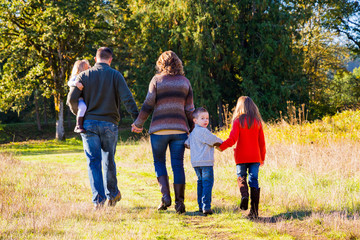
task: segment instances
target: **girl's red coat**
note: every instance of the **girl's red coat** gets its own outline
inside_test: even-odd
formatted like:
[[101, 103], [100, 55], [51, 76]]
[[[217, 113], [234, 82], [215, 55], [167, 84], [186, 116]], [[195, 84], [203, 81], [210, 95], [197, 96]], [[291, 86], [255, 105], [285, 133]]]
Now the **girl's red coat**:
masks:
[[258, 162], [262, 164], [264, 163], [266, 150], [265, 143], [264, 135], [263, 131], [262, 126], [258, 121], [254, 120], [253, 126], [249, 129], [246, 122], [244, 128], [241, 127], [239, 119], [235, 119], [230, 134], [227, 140], [220, 145], [220, 149], [224, 150], [232, 146], [237, 143], [236, 147], [234, 150], [234, 155], [236, 164], [249, 163], [254, 163]]

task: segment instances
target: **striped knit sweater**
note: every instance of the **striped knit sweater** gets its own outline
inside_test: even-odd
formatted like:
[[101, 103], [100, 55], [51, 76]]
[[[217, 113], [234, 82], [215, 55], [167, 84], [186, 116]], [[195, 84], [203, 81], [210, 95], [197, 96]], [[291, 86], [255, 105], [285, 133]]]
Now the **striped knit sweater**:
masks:
[[192, 118], [192, 113], [194, 110], [192, 87], [188, 79], [181, 75], [172, 76], [170, 75], [163, 75], [157, 74], [152, 79], [149, 85], [149, 89], [145, 100], [142, 106], [139, 116], [134, 122], [135, 126], [142, 128], [144, 123], [153, 111], [152, 120], [150, 125], [149, 134], [162, 130], [180, 130], [189, 133], [189, 127], [191, 127], [193, 123]]

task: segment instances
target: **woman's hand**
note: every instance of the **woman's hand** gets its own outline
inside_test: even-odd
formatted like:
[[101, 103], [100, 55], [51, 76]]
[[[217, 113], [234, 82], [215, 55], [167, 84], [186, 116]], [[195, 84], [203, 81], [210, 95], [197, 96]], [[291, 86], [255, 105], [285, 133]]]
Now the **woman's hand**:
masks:
[[131, 131], [137, 133], [141, 133], [143, 130], [143, 128], [139, 128], [135, 126], [135, 124], [130, 125], [132, 126], [132, 127]]

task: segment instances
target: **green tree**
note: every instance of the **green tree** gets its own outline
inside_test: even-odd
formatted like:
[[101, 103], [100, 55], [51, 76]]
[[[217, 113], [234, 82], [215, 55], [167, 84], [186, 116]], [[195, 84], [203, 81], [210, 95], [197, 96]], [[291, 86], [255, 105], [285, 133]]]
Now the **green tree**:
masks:
[[138, 99], [142, 101], [146, 94], [148, 83], [154, 72], [154, 67], [157, 57], [165, 50], [174, 50], [184, 62], [186, 75], [192, 83], [196, 106], [206, 106], [210, 111], [212, 116], [218, 116], [213, 119], [214, 123], [221, 122], [222, 104], [229, 104], [234, 106], [238, 97], [245, 94], [251, 96], [260, 107], [266, 119], [277, 116], [278, 111], [287, 108], [285, 99], [296, 98], [301, 103], [307, 94], [304, 87], [305, 81], [301, 69], [302, 61], [301, 52], [296, 52], [292, 40], [299, 23], [298, 19], [307, 16], [302, 13], [303, 9], [296, 9], [287, 5], [282, 1], [251, 1], [247, 0], [237, 1], [233, 0], [181, 1], [176, 0], [138, 1], [128, 1], [127, 8], [128, 15], [117, 16], [116, 23], [125, 23], [119, 32], [123, 32], [122, 39], [116, 37], [120, 53], [124, 57], [126, 66], [130, 73], [128, 77], [135, 85]]
[[339, 33], [346, 36], [350, 40], [352, 44], [348, 44], [350, 48], [359, 55], [360, 53], [360, 2], [355, 0], [332, 0], [330, 1], [325, 1], [325, 3], [328, 8], [325, 18], [324, 26], [328, 27], [329, 29], [334, 30]]
[[345, 62], [350, 55], [350, 51], [338, 40], [340, 37], [339, 33], [329, 30], [325, 25], [327, 14], [329, 10], [329, 6], [326, 4], [320, 5], [310, 6], [311, 12], [311, 17], [301, 25], [299, 32], [301, 37], [296, 42], [297, 46], [303, 53], [304, 59], [302, 67], [307, 80], [306, 90], [309, 95], [309, 101], [305, 102], [310, 112], [310, 118], [319, 118], [328, 113], [334, 113], [337, 107], [329, 103], [330, 99], [329, 98], [333, 91], [335, 83], [339, 77], [334, 80], [334, 75], [346, 71]]
[[329, 101], [329, 105], [337, 111], [358, 107], [360, 98], [359, 93], [360, 93], [359, 89], [360, 85], [360, 68], [355, 69], [354, 73], [345, 72], [345, 71], [337, 73], [331, 81], [329, 85], [330, 85], [329, 90], [325, 92], [328, 96]]
[[56, 139], [65, 139], [64, 126], [64, 98], [67, 91], [66, 83], [75, 60], [88, 50], [89, 46], [101, 38], [107, 37], [106, 31], [108, 26], [101, 11], [103, 6], [106, 6], [105, 2], [96, 0], [54, 1], [47, 0], [43, 1], [34, 0], [24, 1], [14, 0], [16, 1], [0, 0], [0, 42], [1, 56], [0, 61], [3, 65], [0, 85], [1, 99], [0, 106], [3, 111], [11, 108], [17, 110], [24, 106], [24, 96], [30, 96], [35, 89], [39, 87], [47, 97], [54, 96], [56, 116]]

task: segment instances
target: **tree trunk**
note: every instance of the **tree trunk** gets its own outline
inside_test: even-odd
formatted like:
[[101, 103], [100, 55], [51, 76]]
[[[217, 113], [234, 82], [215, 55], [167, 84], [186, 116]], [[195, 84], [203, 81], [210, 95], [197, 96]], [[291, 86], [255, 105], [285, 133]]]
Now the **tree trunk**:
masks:
[[68, 129], [70, 129], [72, 124], [71, 123], [72, 115], [70, 110], [69, 107], [66, 107], [67, 117], [67, 125]]
[[43, 100], [44, 115], [44, 125], [46, 126], [48, 125], [47, 110], [47, 98], [44, 97]]
[[64, 121], [64, 105], [63, 100], [60, 94], [57, 94], [55, 97], [55, 104], [56, 122], [56, 139], [61, 140], [65, 140], [65, 136]]
[[37, 127], [40, 132], [41, 130], [40, 115], [39, 111], [38, 96], [38, 92], [39, 91], [35, 90], [34, 97], [34, 102], [35, 106], [36, 116]]

